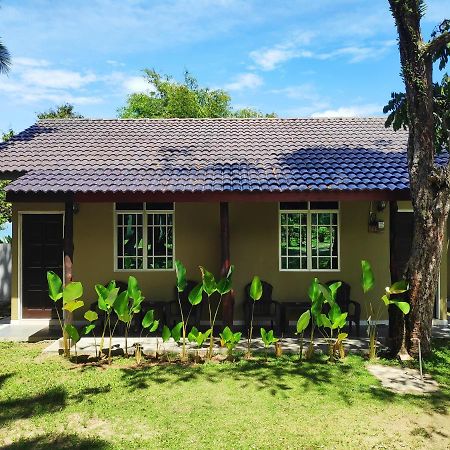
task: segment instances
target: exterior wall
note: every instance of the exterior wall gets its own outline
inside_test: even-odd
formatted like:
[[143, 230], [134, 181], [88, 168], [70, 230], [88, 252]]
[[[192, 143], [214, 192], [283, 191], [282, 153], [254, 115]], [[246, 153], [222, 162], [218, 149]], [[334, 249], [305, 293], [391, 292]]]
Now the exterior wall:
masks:
[[9, 304], [11, 299], [11, 269], [12, 271], [11, 262], [11, 244], [0, 244], [0, 303]]
[[[234, 286], [236, 299], [234, 316], [235, 320], [243, 320], [244, 287], [256, 273], [274, 286], [273, 298], [280, 301], [308, 301], [307, 290], [312, 279], [317, 276], [323, 282], [333, 279], [342, 279], [352, 286], [352, 299], [362, 303], [362, 319], [367, 318], [367, 303], [360, 286], [360, 259], [368, 259], [372, 264], [376, 279], [376, 288], [372, 294], [375, 301], [379, 301], [385, 286], [390, 283], [389, 262], [389, 212], [387, 208], [377, 216], [385, 221], [385, 231], [378, 233], [368, 233], [369, 202], [340, 202], [340, 272], [279, 272], [279, 256], [278, 203], [256, 203], [230, 203], [230, 243], [231, 259], [236, 268]], [[97, 301], [94, 287], [95, 283], [105, 283], [112, 279], [126, 281], [130, 274], [136, 276], [146, 298], [153, 300], [173, 300], [175, 279], [174, 271], [156, 271], [114, 272], [114, 212], [112, 203], [82, 203], [78, 213], [74, 215], [74, 279], [83, 282], [85, 289], [84, 300], [86, 304]], [[219, 203], [177, 203], [175, 207], [175, 256], [185, 264], [189, 278], [200, 280], [198, 265], [203, 265], [218, 275], [220, 263]], [[18, 242], [18, 211], [64, 211], [63, 204], [32, 204], [16, 203], [13, 208], [13, 260], [12, 319], [19, 319], [18, 304], [19, 291]], [[447, 259], [444, 257], [441, 297], [447, 298]]]

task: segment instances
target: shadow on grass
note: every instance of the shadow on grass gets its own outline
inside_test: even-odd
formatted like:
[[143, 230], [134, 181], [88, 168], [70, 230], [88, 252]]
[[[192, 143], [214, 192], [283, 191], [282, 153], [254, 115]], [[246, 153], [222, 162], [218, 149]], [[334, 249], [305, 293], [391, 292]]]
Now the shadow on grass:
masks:
[[23, 438], [14, 443], [2, 447], [3, 450], [46, 450], [50, 448], [59, 449], [88, 450], [100, 450], [112, 448], [111, 445], [101, 440], [93, 438], [86, 438], [75, 435], [67, 435], [49, 436], [46, 435], [33, 438]]
[[400, 395], [383, 388], [379, 382], [368, 373], [361, 358], [353, 356], [348, 358], [342, 363], [328, 363], [325, 358], [318, 357], [311, 361], [305, 361], [301, 364], [293, 357], [271, 358], [266, 362], [261, 358], [240, 361], [236, 363], [188, 365], [174, 363], [121, 369], [123, 379], [130, 390], [148, 389], [155, 384], [177, 384], [203, 380], [212, 383], [226, 382], [228, 376], [239, 383], [241, 388], [252, 387], [259, 391], [267, 391], [273, 396], [288, 396], [290, 391], [300, 389], [306, 392], [316, 391], [318, 395], [326, 394], [339, 396], [346, 405], [370, 398], [386, 404], [403, 402], [420, 407], [426, 411], [447, 414], [450, 407], [450, 390], [444, 387], [440, 391], [426, 396]]
[[0, 389], [6, 381], [10, 378], [11, 378], [16, 374], [12, 373], [7, 373], [3, 374], [0, 374]]

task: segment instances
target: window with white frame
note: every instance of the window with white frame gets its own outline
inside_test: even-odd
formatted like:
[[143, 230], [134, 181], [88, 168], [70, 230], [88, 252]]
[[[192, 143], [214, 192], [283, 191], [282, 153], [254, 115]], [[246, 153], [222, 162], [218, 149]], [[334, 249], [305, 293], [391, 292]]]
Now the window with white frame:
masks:
[[339, 270], [339, 202], [281, 202], [279, 206], [280, 240], [279, 244], [280, 254], [280, 270], [285, 271], [300, 270], [326, 271]]
[[116, 265], [116, 270], [171, 270], [174, 266], [174, 203], [116, 203], [115, 207]]

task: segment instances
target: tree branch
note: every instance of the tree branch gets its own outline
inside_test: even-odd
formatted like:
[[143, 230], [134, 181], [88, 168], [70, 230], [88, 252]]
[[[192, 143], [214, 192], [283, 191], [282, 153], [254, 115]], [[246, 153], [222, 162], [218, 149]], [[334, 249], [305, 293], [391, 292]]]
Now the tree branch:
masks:
[[430, 41], [424, 46], [423, 55], [425, 57], [429, 57], [434, 58], [450, 41], [450, 32], [447, 31], [441, 34]]

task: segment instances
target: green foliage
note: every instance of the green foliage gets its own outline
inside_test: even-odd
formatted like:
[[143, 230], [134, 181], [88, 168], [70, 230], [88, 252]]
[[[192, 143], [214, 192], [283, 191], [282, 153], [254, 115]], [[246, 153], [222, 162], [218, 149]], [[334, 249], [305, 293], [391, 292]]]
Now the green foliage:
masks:
[[361, 283], [363, 290], [364, 294], [370, 291], [374, 286], [375, 282], [375, 280], [371, 266], [369, 262], [365, 260], [362, 260], [361, 263], [362, 272], [361, 277]]
[[261, 299], [263, 293], [263, 289], [261, 281], [259, 277], [255, 275], [251, 283], [250, 290], [250, 297], [255, 301], [257, 301]]
[[68, 119], [83, 118], [83, 116], [79, 114], [74, 111], [74, 106], [68, 103], [65, 103], [60, 105], [55, 108], [51, 108], [48, 110], [37, 114], [38, 119]]
[[175, 342], [179, 342], [181, 338], [181, 334], [183, 327], [183, 322], [179, 322], [173, 327], [171, 331], [171, 335]]
[[188, 340], [191, 342], [195, 342], [199, 348], [200, 347], [201, 347], [210, 335], [211, 333], [211, 329], [206, 330], [204, 333], [200, 332], [194, 325], [188, 335]]
[[279, 339], [274, 336], [274, 332], [275, 331], [271, 330], [266, 331], [263, 327], [261, 327], [260, 332], [263, 343], [266, 348], [276, 343]]
[[188, 299], [191, 304], [191, 305], [195, 306], [201, 303], [203, 296], [203, 284], [199, 283], [192, 289], [188, 296]]
[[0, 41], [0, 74], [5, 74], [9, 72], [11, 65], [11, 57], [9, 52], [5, 45]]
[[47, 273], [47, 277], [49, 292], [49, 297], [55, 302], [61, 299], [63, 295], [63, 289], [62, 284], [63, 284], [61, 279], [56, 273], [52, 271], [48, 271]]
[[97, 312], [90, 310], [89, 310], [85, 312], [84, 317], [87, 321], [92, 322], [98, 319], [98, 315]]
[[308, 326], [310, 322], [311, 317], [311, 313], [309, 309], [300, 316], [297, 322], [296, 328], [296, 332], [299, 334], [304, 332]]
[[66, 324], [64, 328], [67, 333], [72, 341], [75, 343], [76, 343], [80, 340], [80, 336], [77, 329], [71, 324]]
[[144, 69], [144, 76], [148, 84], [148, 92], [134, 93], [128, 96], [125, 107], [118, 109], [119, 117], [124, 118], [209, 118], [232, 117], [274, 117], [274, 114], [266, 115], [248, 108], [234, 111], [230, 105], [231, 99], [228, 93], [220, 89], [212, 89], [200, 87], [196, 79], [189, 72], [185, 70], [183, 83], [179, 83], [169, 76], [160, 74], [153, 69]]
[[145, 315], [142, 321], [142, 326], [144, 329], [148, 329], [148, 332], [151, 333], [157, 330], [157, 329], [159, 325], [159, 320], [155, 320], [154, 317], [154, 310], [149, 310]]
[[175, 266], [177, 281], [177, 288], [178, 292], [183, 292], [187, 285], [186, 274], [186, 269], [182, 262], [178, 260], [175, 261]]
[[[0, 230], [4, 223], [12, 222], [12, 204], [6, 201], [6, 194], [5, 187], [11, 182], [8, 180], [0, 180]], [[5, 142], [11, 139], [14, 135], [13, 129], [9, 129], [8, 131], [2, 134], [2, 141]], [[0, 55], [0, 60], [1, 58], [1, 53]], [[0, 49], [0, 54], [1, 52], [1, 48]], [[0, 42], [0, 48], [1, 44]]]
[[217, 286], [214, 275], [210, 272], [205, 269], [204, 267], [200, 266], [200, 268], [202, 279], [202, 283], [204, 292], [208, 295], [208, 297], [212, 295], [217, 290]]
[[162, 331], [162, 338], [163, 342], [167, 342], [170, 338], [172, 336], [170, 328], [166, 325], [164, 325]]
[[224, 330], [219, 335], [225, 344], [231, 357], [233, 350], [239, 342], [243, 333], [239, 332], [233, 333], [231, 329], [228, 326], [224, 328]]

